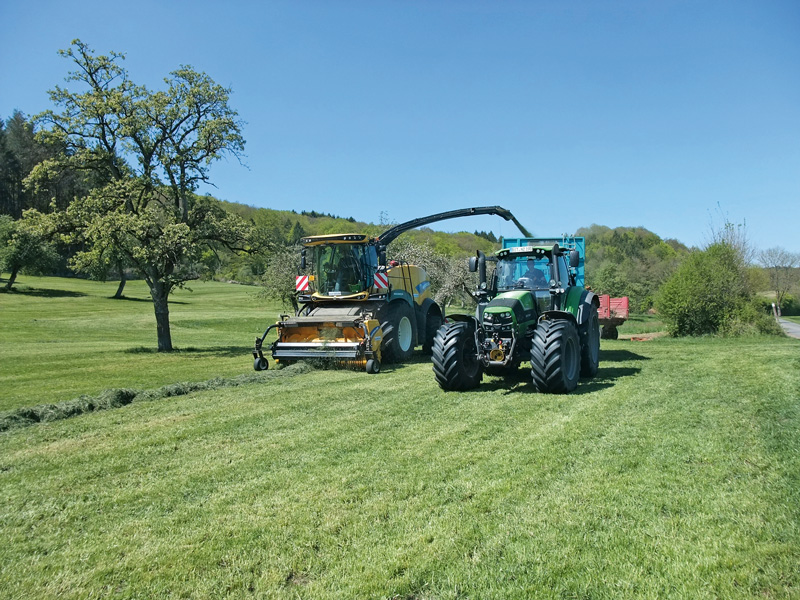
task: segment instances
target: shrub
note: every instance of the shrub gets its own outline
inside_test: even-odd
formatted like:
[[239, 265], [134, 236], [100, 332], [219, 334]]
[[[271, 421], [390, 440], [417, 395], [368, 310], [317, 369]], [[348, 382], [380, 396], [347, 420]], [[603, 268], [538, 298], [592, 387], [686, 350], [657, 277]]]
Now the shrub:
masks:
[[657, 298], [656, 306], [671, 335], [676, 336], [714, 334], [719, 333], [733, 335], [763, 330], [765, 325], [759, 325], [761, 312], [753, 304], [745, 269], [739, 253], [731, 245], [721, 242], [709, 246], [706, 250], [694, 252], [663, 285]]

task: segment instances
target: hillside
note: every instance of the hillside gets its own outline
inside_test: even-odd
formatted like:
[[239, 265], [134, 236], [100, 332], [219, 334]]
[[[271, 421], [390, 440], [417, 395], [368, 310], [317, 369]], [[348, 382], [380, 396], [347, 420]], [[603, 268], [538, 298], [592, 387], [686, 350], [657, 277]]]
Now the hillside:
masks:
[[[281, 210], [255, 207], [229, 202], [223, 202], [224, 207], [229, 211], [252, 222], [270, 233], [271, 239], [293, 242], [306, 235], [321, 235], [337, 233], [365, 233], [372, 236], [377, 236], [394, 224], [375, 224], [358, 221], [351, 217], [345, 217], [308, 211]], [[497, 244], [489, 239], [466, 231], [455, 233], [435, 231], [427, 226], [405, 233], [403, 236], [417, 243], [431, 245], [435, 251], [448, 256], [470, 255], [479, 249], [485, 252], [492, 252], [497, 248]]]

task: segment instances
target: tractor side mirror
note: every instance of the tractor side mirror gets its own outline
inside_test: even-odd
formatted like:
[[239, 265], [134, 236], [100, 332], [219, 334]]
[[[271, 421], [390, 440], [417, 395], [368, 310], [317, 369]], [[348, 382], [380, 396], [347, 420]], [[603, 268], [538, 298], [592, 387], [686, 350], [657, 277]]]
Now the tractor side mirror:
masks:
[[576, 250], [571, 250], [569, 257], [569, 266], [572, 268], [576, 268], [579, 266], [580, 258], [580, 253]]
[[300, 266], [303, 271], [306, 269], [306, 251], [304, 247], [301, 251], [301, 257]]
[[478, 266], [478, 258], [477, 256], [473, 256], [469, 258], [469, 271], [473, 273], [477, 272]]

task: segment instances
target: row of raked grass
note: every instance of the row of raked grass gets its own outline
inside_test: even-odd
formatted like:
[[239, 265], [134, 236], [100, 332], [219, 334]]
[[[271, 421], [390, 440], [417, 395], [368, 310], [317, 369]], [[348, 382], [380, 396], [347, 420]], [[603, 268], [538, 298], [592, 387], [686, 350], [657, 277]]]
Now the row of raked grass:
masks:
[[759, 338], [733, 341], [709, 339], [603, 342], [600, 374], [568, 397], [532, 394], [523, 369], [515, 381], [487, 378], [476, 392], [443, 394], [436, 386], [426, 359], [375, 375], [345, 371], [282, 372], [265, 383], [146, 402], [0, 434], [0, 536], [0, 588], [8, 598], [177, 597], [376, 598], [791, 598], [800, 595], [800, 354], [795, 340]]

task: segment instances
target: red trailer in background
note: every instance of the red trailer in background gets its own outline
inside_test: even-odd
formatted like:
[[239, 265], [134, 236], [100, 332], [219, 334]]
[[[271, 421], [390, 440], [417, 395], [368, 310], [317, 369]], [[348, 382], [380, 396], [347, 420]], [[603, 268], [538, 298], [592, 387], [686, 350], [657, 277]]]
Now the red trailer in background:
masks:
[[617, 327], [626, 321], [629, 316], [629, 301], [628, 297], [616, 298], [612, 298], [608, 295], [599, 295], [600, 305], [598, 312], [599, 321], [602, 326], [601, 338], [606, 339], [618, 339], [618, 334]]

